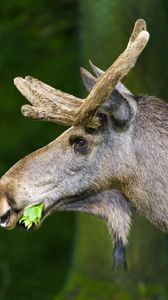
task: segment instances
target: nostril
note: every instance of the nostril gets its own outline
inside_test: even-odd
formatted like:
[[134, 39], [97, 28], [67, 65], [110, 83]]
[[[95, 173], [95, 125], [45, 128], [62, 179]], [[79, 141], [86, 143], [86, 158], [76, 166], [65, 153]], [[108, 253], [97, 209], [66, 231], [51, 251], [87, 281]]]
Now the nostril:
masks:
[[10, 216], [10, 208], [5, 214], [0, 217], [0, 223], [2, 224], [6, 224], [7, 223]]

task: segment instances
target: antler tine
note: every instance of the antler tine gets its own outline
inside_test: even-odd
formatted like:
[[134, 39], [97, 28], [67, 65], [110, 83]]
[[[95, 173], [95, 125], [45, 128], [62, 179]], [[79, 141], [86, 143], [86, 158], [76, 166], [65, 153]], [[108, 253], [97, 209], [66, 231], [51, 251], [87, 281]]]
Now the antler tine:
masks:
[[[76, 106], [75, 105], [79, 106], [79, 101], [81, 105], [81, 99], [74, 96], [66, 93], [54, 88], [43, 82], [37, 79], [30, 76], [26, 76], [25, 80], [29, 82], [34, 89], [35, 89], [46, 96], [54, 102], [57, 103], [62, 103], [63, 101], [63, 99], [70, 105]], [[41, 101], [40, 102], [41, 104]]]
[[127, 47], [124, 51], [107, 71], [99, 78], [94, 87], [86, 99], [76, 113], [76, 124], [82, 124], [87, 126], [93, 117], [96, 113], [98, 109], [102, 104], [108, 97], [119, 81], [123, 79], [134, 66], [136, 62], [138, 57], [147, 44], [149, 38], [149, 34], [146, 30], [146, 24], [144, 20], [141, 19], [136, 22], [131, 36]]
[[36, 107], [29, 105], [24, 105], [21, 107], [21, 111], [24, 116], [28, 118], [30, 118], [34, 120], [48, 121], [50, 122], [63, 124], [68, 126], [72, 126], [75, 125], [74, 122], [75, 117], [74, 114], [74, 110], [70, 113], [65, 110], [62, 109], [61, 111], [55, 111], [48, 109], [46, 110], [45, 108], [41, 107]]
[[58, 106], [64, 104], [74, 107], [75, 106], [79, 107], [79, 106], [82, 102], [81, 103], [82, 100], [76, 97], [63, 92], [52, 87], [30, 76], [28, 76], [24, 78], [18, 77], [14, 79], [14, 83], [19, 90], [22, 94], [24, 96], [29, 100], [31, 104], [38, 107], [42, 106], [46, 107], [47, 106], [52, 108], [53, 105], [54, 109], [58, 104]]
[[22, 106], [21, 113], [26, 117], [37, 120], [43, 120], [52, 122], [57, 123], [63, 123], [66, 125], [74, 125], [75, 117], [75, 111], [80, 107], [82, 103], [82, 99], [73, 96], [55, 89], [48, 85], [32, 77], [28, 76], [25, 78], [18, 77], [14, 79], [14, 83], [19, 90], [22, 94], [24, 96], [28, 99], [33, 106], [27, 105]]
[[134, 26], [133, 31], [129, 40], [129, 41], [128, 46], [129, 44], [129, 43], [134, 42], [138, 36], [141, 31], [146, 31], [146, 23], [144, 19], [139, 19], [135, 22]]

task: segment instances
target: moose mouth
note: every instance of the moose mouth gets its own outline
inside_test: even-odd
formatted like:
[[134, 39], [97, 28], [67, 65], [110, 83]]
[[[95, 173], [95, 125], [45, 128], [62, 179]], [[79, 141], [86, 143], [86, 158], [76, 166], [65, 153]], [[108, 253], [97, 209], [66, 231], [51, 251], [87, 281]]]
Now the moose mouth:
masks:
[[[69, 198], [65, 197], [60, 199], [56, 202], [50, 205], [45, 207], [45, 203], [44, 206], [44, 208], [42, 212], [42, 216], [39, 223], [37, 225], [33, 224], [32, 225], [30, 228], [31, 230], [34, 229], [38, 229], [46, 218], [54, 212], [57, 211], [81, 211], [86, 210], [86, 209], [88, 202], [88, 196], [87, 196], [83, 194], [82, 195], [67, 197]], [[26, 229], [25, 225], [21, 222], [19, 222], [20, 218], [17, 223], [17, 226], [22, 228]], [[23, 211], [22, 212], [23, 214]]]
[[88, 207], [88, 198], [91, 197], [87, 195], [82, 193], [82, 194], [75, 196], [65, 197], [60, 199], [55, 203], [54, 203], [43, 210], [42, 215], [42, 217], [40, 223], [49, 215], [53, 213], [55, 211], [72, 211], [83, 210], [87, 205]]

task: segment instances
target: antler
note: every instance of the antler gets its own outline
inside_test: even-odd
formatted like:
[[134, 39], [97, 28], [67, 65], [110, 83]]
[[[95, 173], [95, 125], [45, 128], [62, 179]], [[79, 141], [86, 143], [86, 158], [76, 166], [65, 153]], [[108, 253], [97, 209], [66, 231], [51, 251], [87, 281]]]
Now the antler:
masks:
[[[116, 90], [122, 94], [122, 93], [126, 93], [127, 94], [132, 95], [132, 94], [127, 88], [124, 84], [119, 81], [115, 87]], [[93, 64], [91, 60], [89, 60], [90, 65], [97, 78], [101, 76], [103, 73], [104, 75], [104, 71], [99, 68]], [[86, 73], [87, 71], [87, 69], [86, 71], [83, 67], [83, 73]]]
[[101, 76], [97, 81], [94, 87], [86, 99], [78, 110], [77, 114], [76, 123], [77, 124], [83, 123], [86, 124], [93, 118], [98, 109], [111, 93], [115, 87], [117, 83], [123, 79], [134, 66], [138, 57], [146, 45], [149, 38], [149, 34], [146, 30], [146, 25], [145, 20], [139, 19], [135, 24], [133, 31], [126, 49], [118, 58], [113, 64], [112, 66], [107, 69], [105, 73], [101, 75]]
[[68, 125], [74, 125], [75, 114], [76, 110], [80, 107], [82, 103], [82, 99], [73, 96], [56, 89], [32, 77], [28, 76], [24, 78], [18, 77], [14, 79], [14, 83], [19, 90], [22, 94], [22, 95], [26, 97], [32, 105], [23, 105], [21, 109], [22, 114], [27, 117], [37, 120], [43, 120], [52, 122], [57, 123], [62, 123]]
[[98, 79], [95, 85], [87, 98], [83, 100], [55, 89], [38, 80], [28, 76], [25, 79], [21, 78], [15, 78], [14, 83], [20, 91], [30, 102], [34, 106], [24, 105], [22, 108], [23, 115], [34, 119], [46, 120], [54, 122], [63, 123], [67, 125], [81, 125], [92, 127], [97, 127], [99, 123], [99, 120], [96, 114], [99, 108], [107, 99], [119, 81], [120, 82], [134, 66], [138, 57], [148, 42], [149, 34], [146, 30], [146, 22], [140, 18], [135, 24], [134, 28], [126, 49], [118, 58]]

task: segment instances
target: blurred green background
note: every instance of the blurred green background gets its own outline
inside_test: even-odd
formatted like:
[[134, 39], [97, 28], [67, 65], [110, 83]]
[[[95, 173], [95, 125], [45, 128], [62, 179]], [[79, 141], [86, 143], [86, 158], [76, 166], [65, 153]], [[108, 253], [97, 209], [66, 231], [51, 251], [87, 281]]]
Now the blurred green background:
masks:
[[[106, 69], [125, 47], [134, 23], [140, 16], [146, 20], [151, 37], [149, 44], [139, 59], [135, 68], [126, 81], [127, 86], [136, 94], [154, 94], [159, 97], [168, 98], [167, 84], [168, 72], [168, 1], [154, 0], [143, 1], [125, 0], [59, 0], [55, 1], [43, 0], [39, 1], [25, 0], [7, 0], [0, 3], [0, 144], [0, 175], [4, 174], [14, 163], [27, 154], [55, 139], [65, 128], [58, 125], [43, 123], [24, 119], [20, 112], [20, 108], [26, 101], [19, 93], [13, 85], [13, 77], [31, 75], [57, 88], [78, 96], [84, 95], [79, 74], [79, 68], [81, 64], [87, 68], [89, 59], [102, 68]], [[38, 231], [28, 232], [19, 229], [9, 232], [0, 229], [0, 300], [39, 300], [61, 299], [68, 300], [74, 299], [79, 300], [125, 300], [129, 299], [154, 300], [161, 300], [168, 299], [168, 238], [139, 216], [134, 216], [133, 226], [128, 251], [129, 270], [125, 273], [112, 271], [111, 266], [112, 244], [106, 228], [102, 221], [92, 217], [81, 214], [67, 213], [57, 213], [49, 217]]]

